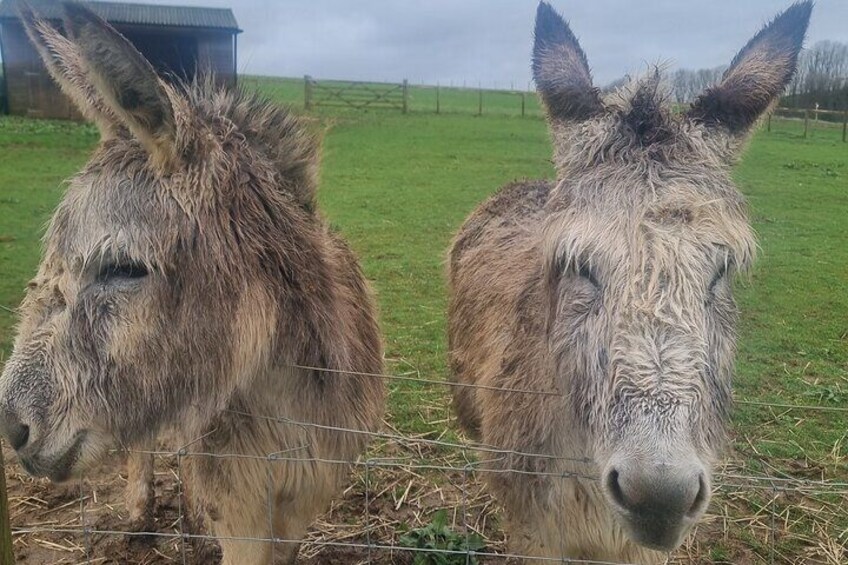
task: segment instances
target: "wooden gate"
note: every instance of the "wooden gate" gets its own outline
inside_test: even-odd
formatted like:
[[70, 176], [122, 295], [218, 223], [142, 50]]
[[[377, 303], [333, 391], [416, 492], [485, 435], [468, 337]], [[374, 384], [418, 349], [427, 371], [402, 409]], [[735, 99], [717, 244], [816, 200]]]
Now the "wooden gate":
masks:
[[376, 108], [400, 109], [405, 114], [408, 110], [408, 82], [405, 78], [400, 84], [350, 81], [318, 81], [307, 75], [304, 79], [304, 96], [306, 109], [322, 106], [336, 106], [349, 107], [357, 109]]

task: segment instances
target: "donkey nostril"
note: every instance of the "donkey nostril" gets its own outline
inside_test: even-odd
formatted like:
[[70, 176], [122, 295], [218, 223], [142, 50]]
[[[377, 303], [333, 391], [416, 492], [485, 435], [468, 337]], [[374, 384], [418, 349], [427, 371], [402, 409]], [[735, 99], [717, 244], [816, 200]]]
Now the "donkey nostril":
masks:
[[691, 517], [695, 517], [703, 511], [708, 498], [708, 488], [703, 473], [698, 475], [699, 489], [691, 506], [687, 514]]
[[28, 425], [19, 424], [11, 431], [9, 439], [11, 445], [14, 450], [18, 451], [26, 445], [29, 439], [29, 433], [30, 429]]
[[606, 486], [614, 502], [624, 508], [628, 507], [624, 494], [619, 483], [619, 473], [616, 469], [612, 469], [607, 475]]

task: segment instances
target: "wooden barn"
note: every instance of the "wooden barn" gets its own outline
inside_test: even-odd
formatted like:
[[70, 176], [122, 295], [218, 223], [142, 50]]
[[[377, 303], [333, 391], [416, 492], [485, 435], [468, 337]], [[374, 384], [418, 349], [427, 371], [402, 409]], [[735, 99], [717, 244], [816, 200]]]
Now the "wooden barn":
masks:
[[[93, 1], [83, 3], [110, 23], [136, 46], [165, 78], [192, 78], [198, 70], [211, 70], [221, 83], [235, 83], [237, 74], [237, 37], [240, 32], [233, 12], [229, 9]], [[36, 117], [81, 119], [80, 115], [51, 79], [33, 47], [30, 43], [19, 18], [20, 6], [25, 3], [38, 14], [61, 25], [62, 9], [59, 0], [1, 0], [0, 5], [0, 46], [2, 57], [6, 110], [11, 114]]]

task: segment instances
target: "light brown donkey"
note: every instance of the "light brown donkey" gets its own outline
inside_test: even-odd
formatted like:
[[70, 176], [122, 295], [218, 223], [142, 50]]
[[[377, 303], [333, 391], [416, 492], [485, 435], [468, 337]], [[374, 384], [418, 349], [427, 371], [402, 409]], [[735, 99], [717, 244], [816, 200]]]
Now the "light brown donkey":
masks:
[[[365, 448], [367, 433], [380, 427], [385, 392], [380, 379], [357, 374], [381, 372], [382, 354], [373, 301], [355, 256], [315, 209], [319, 146], [297, 117], [254, 96], [201, 83], [175, 87], [162, 81], [135, 48], [112, 28], [82, 6], [66, 4], [65, 37], [44, 21], [25, 16], [30, 34], [50, 72], [81, 110], [99, 126], [103, 138], [87, 165], [72, 179], [48, 229], [43, 260], [21, 307], [21, 321], [14, 349], [0, 377], [0, 429], [30, 473], [60, 481], [81, 474], [115, 444], [132, 447], [151, 441], [162, 429], [177, 430], [190, 455], [184, 456], [186, 480], [198, 507], [208, 510], [208, 524], [220, 540], [225, 564], [291, 561], [308, 525], [339, 491], [350, 465]], [[293, 543], [270, 545], [269, 535]]]
[[705, 92], [679, 116], [666, 107], [657, 75], [638, 81], [604, 99], [592, 85], [586, 57], [565, 21], [545, 2], [538, 7], [533, 58], [534, 79], [546, 108], [555, 149], [556, 182], [522, 182], [504, 188], [473, 212], [455, 239], [450, 256], [450, 360], [456, 383], [506, 389], [456, 387], [455, 404], [462, 426], [486, 445], [505, 450], [498, 457], [488, 453], [483, 478], [504, 505], [513, 552], [535, 556], [655, 563], [676, 547], [704, 512], [710, 499], [712, 466], [721, 452], [730, 410], [736, 315], [731, 285], [734, 273], [750, 266], [755, 247], [744, 200], [732, 181], [730, 171], [756, 121], [778, 98], [793, 74], [811, 12], [812, 2], [801, 2], [789, 8], [753, 37], [732, 62], [720, 83]]

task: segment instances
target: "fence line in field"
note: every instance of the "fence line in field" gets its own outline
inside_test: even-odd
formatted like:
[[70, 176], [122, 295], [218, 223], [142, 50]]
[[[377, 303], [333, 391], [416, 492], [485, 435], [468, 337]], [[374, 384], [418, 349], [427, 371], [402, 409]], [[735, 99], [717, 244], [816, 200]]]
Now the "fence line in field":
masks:
[[399, 109], [405, 114], [408, 110], [408, 83], [405, 78], [401, 84], [385, 83], [374, 83], [358, 81], [319, 81], [306, 74], [304, 78], [304, 105], [307, 110], [321, 106], [345, 106], [356, 109], [379, 108], [386, 108]]
[[794, 120], [803, 120], [803, 138], [807, 138], [811, 134], [811, 129], [819, 126], [820, 117], [825, 122], [837, 124], [841, 123], [842, 127], [842, 142], [848, 142], [848, 107], [842, 111], [834, 110], [795, 108], [778, 107], [768, 115], [766, 128], [768, 133], [772, 131], [772, 116], [785, 119]]
[[[270, 463], [301, 462], [348, 466], [364, 477], [364, 517], [355, 527], [353, 534], [334, 539], [323, 536], [304, 541], [305, 545], [315, 551], [331, 548], [364, 551], [370, 560], [376, 552], [440, 555], [460, 559], [464, 555], [467, 565], [479, 559], [518, 559], [530, 557], [493, 549], [491, 541], [478, 550], [469, 543], [471, 532], [479, 536], [480, 513], [475, 517], [469, 506], [468, 498], [471, 475], [502, 474], [544, 476], [556, 479], [597, 482], [598, 478], [588, 466], [585, 472], [538, 470], [532, 465], [497, 467], [491, 465], [511, 456], [522, 460], [564, 461], [590, 465], [593, 461], [587, 457], [566, 457], [543, 453], [527, 453], [469, 441], [451, 441], [410, 436], [402, 433], [345, 428], [238, 410], [228, 410], [233, 414], [272, 421], [278, 424], [344, 434], [364, 434], [376, 442], [375, 449], [386, 451], [386, 456], [365, 456], [353, 461], [310, 456], [308, 443], [265, 454], [217, 453], [190, 449], [207, 435], [198, 437], [176, 449], [132, 449], [130, 453], [175, 460], [179, 519], [164, 531], [130, 531], [92, 526], [86, 515], [86, 507], [96, 495], [86, 495], [84, 481], [80, 480], [78, 521], [61, 524], [18, 524], [10, 530], [17, 540], [29, 535], [79, 536], [74, 549], [90, 560], [94, 558], [94, 538], [123, 536], [173, 540], [179, 544], [179, 560], [188, 563], [186, 543], [220, 538], [202, 533], [186, 531], [182, 487], [182, 465], [188, 458], [231, 459], [239, 458], [266, 461]], [[436, 480], [461, 480], [460, 492], [461, 500], [454, 500], [455, 525], [466, 535], [465, 547], [410, 547], [395, 540], [394, 533], [388, 541], [377, 535], [371, 508], [377, 498], [386, 496], [387, 488], [377, 494], [373, 475], [380, 473], [403, 473], [411, 477], [407, 493], [414, 482], [436, 473]], [[780, 558], [776, 545], [778, 518], [789, 521], [789, 510], [780, 510], [777, 505], [781, 497], [809, 496], [823, 505], [828, 497], [848, 497], [848, 482], [793, 477], [772, 467], [781, 477], [768, 470], [760, 474], [722, 470], [714, 472], [715, 491], [732, 494], [761, 492], [768, 500], [751, 503], [757, 509], [753, 517], [733, 517], [739, 520], [751, 520], [751, 528], [766, 528], [768, 559]], [[349, 374], [431, 385], [458, 386], [454, 383], [402, 374], [348, 373], [298, 365], [293, 366], [308, 370], [320, 370], [343, 378]], [[836, 406], [812, 406], [739, 400], [740, 404], [784, 410], [811, 410], [843, 413], [848, 409]], [[269, 513], [269, 536], [230, 539], [280, 545], [301, 541], [273, 538], [272, 513]], [[559, 392], [490, 387], [477, 387], [492, 392], [500, 391], [506, 394], [563, 394]], [[553, 558], [542, 561], [579, 564], [613, 565], [606, 561]], [[423, 452], [421, 448], [436, 448], [447, 453], [442, 460]], [[274, 500], [269, 467], [268, 509], [273, 508]], [[388, 451], [391, 446], [408, 451], [409, 455], [394, 455]], [[467, 459], [469, 452], [478, 453], [481, 459], [474, 461]], [[568, 533], [560, 529], [563, 545]], [[836, 541], [844, 549], [848, 541]]]
[[[180, 523], [177, 531], [171, 532], [155, 531], [130, 531], [90, 527], [86, 518], [86, 502], [92, 498], [86, 495], [80, 482], [80, 527], [58, 526], [26, 526], [13, 529], [15, 535], [51, 533], [65, 535], [82, 535], [86, 557], [90, 559], [93, 554], [93, 546], [90, 539], [94, 536], [118, 536], [160, 538], [178, 541], [182, 545], [191, 540], [214, 540], [219, 539], [278, 544], [296, 544], [302, 541], [272, 537], [216, 536], [186, 532]], [[768, 484], [745, 485], [745, 488], [755, 488], [774, 493], [775, 498], [780, 492], [797, 493], [799, 488], [815, 488], [818, 493], [843, 495], [848, 494], [848, 484], [831, 482], [726, 473], [716, 473], [717, 477]], [[465, 555], [469, 557], [527, 558], [529, 556], [500, 552], [435, 548], [420, 548], [375, 542], [318, 540], [310, 540], [309, 545], [316, 547], [340, 547], [381, 551], [404, 552], [425, 552], [430, 554]], [[381, 468], [398, 468], [407, 472], [439, 470], [460, 473], [466, 476], [471, 472], [477, 473], [493, 471], [485, 468], [477, 468], [471, 464], [463, 466], [438, 466], [372, 459], [361, 461], [330, 461], [337, 464], [375, 470]], [[149, 451], [139, 450], [132, 453], [176, 457], [179, 467], [189, 457], [229, 458], [234, 455], [182, 451]], [[284, 457], [272, 458], [268, 456], [267, 461], [312, 462], [327, 462], [320, 458]], [[544, 560], [579, 564], [612, 564], [607, 561], [549, 558]], [[742, 488], [742, 486], [726, 482], [718, 485], [719, 490], [729, 487]], [[579, 478], [563, 474], [552, 474], [557, 477], [567, 479]], [[307, 445], [285, 451], [292, 453], [306, 449]], [[181, 552], [183, 563], [187, 562], [185, 548]], [[468, 528], [467, 517], [464, 512], [464, 529]], [[585, 476], [580, 478], [595, 480], [594, 477]], [[366, 477], [366, 489], [371, 486]], [[271, 496], [268, 504], [272, 504]]]
[[[420, 464], [378, 458], [353, 461], [334, 460], [312, 457], [301, 457], [294, 454], [308, 449], [308, 444], [263, 456], [247, 456], [239, 454], [221, 454], [189, 451], [183, 448], [176, 450], [131, 450], [132, 453], [176, 458], [178, 467], [178, 475], [182, 475], [182, 462], [191, 457], [226, 459], [233, 457], [250, 457], [273, 462], [318, 462], [365, 468], [366, 499], [372, 500], [368, 473], [381, 469], [390, 469], [419, 475], [423, 470], [460, 474], [467, 478], [470, 473], [508, 473], [512, 472], [551, 476], [563, 479], [580, 479], [596, 481], [597, 477], [564, 473], [543, 473], [520, 470], [493, 470], [481, 466], [485, 461], [460, 466]], [[270, 536], [251, 537], [239, 536], [215, 536], [185, 531], [181, 519], [175, 527], [178, 531], [130, 531], [92, 527], [86, 517], [86, 503], [92, 498], [86, 494], [80, 481], [80, 527], [62, 526], [26, 526], [13, 528], [15, 537], [27, 534], [52, 534], [81, 536], [85, 558], [91, 560], [95, 550], [91, 540], [95, 536], [119, 536], [167, 539], [179, 542], [182, 563], [188, 563], [185, 543], [195, 541], [213, 541], [217, 539], [269, 543], [273, 545], [300, 544], [302, 540], [287, 539]], [[780, 494], [786, 493], [795, 494], [804, 489], [811, 489], [815, 494], [848, 496], [848, 483], [838, 482], [717, 472], [714, 476], [724, 480], [716, 485], [717, 490], [730, 488], [737, 490], [754, 488], [774, 495], [768, 505], [773, 505]], [[423, 548], [373, 541], [312, 539], [307, 543], [314, 548], [332, 547], [396, 553], [426, 553], [432, 555], [466, 556], [468, 562], [477, 557], [522, 559], [530, 556], [511, 553], [469, 549]], [[621, 562], [559, 558], [541, 558], [542, 561], [579, 564], [617, 565]], [[768, 513], [771, 521], [770, 548], [773, 557], [776, 510]], [[463, 510], [463, 530], [469, 530], [468, 515]], [[292, 425], [309, 426], [314, 424], [307, 422], [286, 422]], [[269, 509], [273, 503], [273, 495], [269, 490]], [[367, 517], [364, 527], [363, 536], [369, 527]], [[365, 502], [365, 514], [369, 512], [369, 503]], [[754, 484], [735, 484], [731, 481]], [[273, 531], [269, 520], [269, 532]], [[374, 437], [383, 437], [375, 432]], [[564, 537], [567, 532], [560, 531]]]
[[[401, 110], [405, 115], [412, 107], [410, 99], [416, 95], [411, 92], [409, 82], [405, 79], [400, 83], [389, 83], [334, 80], [319, 80], [307, 74], [303, 80], [304, 106], [307, 110], [331, 106], [358, 109], [375, 109], [379, 108]], [[474, 114], [479, 116], [494, 111], [487, 107], [487, 101], [494, 97], [507, 97], [512, 100], [509, 106], [514, 108], [514, 113], [525, 117], [530, 114], [528, 106], [528, 97], [536, 97], [534, 92], [515, 90], [501, 90], [478, 88], [431, 86], [422, 84], [415, 87], [417, 93], [431, 92], [433, 96], [432, 104], [428, 109], [422, 104], [416, 106], [415, 111], [431, 111], [437, 114], [447, 112], [457, 112], [442, 97], [447, 93], [468, 95], [468, 113], [471, 107], [470, 97], [474, 98]]]
[[[541, 117], [543, 113], [534, 90], [504, 89], [467, 86], [412, 84], [406, 79], [398, 83], [318, 79], [306, 74], [303, 80], [303, 104], [307, 110], [329, 106], [344, 107], [363, 110], [372, 109], [391, 109], [419, 113], [463, 113], [481, 116], [485, 114]], [[848, 143], [848, 108], [841, 110], [777, 107], [766, 118], [766, 130], [771, 131], [773, 117], [796, 121], [804, 125], [802, 137], [806, 138], [818, 127], [827, 122], [842, 126], [842, 140]], [[286, 98], [290, 103], [296, 100], [290, 95]], [[462, 103], [457, 103], [457, 97], [464, 98]], [[254, 78], [244, 78], [245, 83]], [[683, 110], [686, 105], [682, 104], [679, 109]]]

